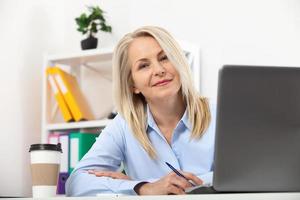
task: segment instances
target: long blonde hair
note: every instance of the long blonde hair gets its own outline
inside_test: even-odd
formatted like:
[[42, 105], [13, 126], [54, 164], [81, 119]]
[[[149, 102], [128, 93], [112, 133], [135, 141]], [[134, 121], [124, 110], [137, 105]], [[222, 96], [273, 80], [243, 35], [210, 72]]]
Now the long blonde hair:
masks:
[[129, 61], [128, 49], [131, 43], [135, 38], [142, 37], [152, 37], [157, 41], [179, 74], [181, 82], [181, 89], [182, 95], [186, 103], [189, 121], [193, 128], [192, 127], [191, 139], [199, 139], [205, 132], [209, 125], [211, 117], [209, 107], [208, 100], [205, 98], [200, 96], [194, 87], [191, 74], [191, 71], [183, 51], [170, 34], [165, 30], [159, 27], [151, 26], [146, 26], [140, 28], [133, 32], [125, 35], [119, 42], [114, 51], [113, 60], [113, 84], [115, 99], [115, 103], [118, 111], [124, 118], [128, 124], [137, 140], [138, 140], [144, 149], [152, 159], [156, 158], [156, 152], [146, 132], [147, 124], [146, 101], [142, 94], [133, 94], [132, 87], [133, 82], [131, 74], [131, 67]]

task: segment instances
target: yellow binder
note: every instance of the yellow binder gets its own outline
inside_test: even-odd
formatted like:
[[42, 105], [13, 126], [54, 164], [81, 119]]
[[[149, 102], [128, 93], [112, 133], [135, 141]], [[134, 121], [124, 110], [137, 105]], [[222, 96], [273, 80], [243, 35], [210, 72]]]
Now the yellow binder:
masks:
[[86, 101], [81, 91], [77, 82], [76, 77], [64, 71], [58, 67], [53, 67], [54, 74], [55, 80], [60, 90], [63, 95], [66, 102], [75, 120], [75, 121], [88, 120], [93, 120], [94, 118], [92, 113], [87, 102]]
[[54, 93], [56, 101], [57, 101], [59, 109], [63, 117], [66, 122], [74, 121], [73, 117], [70, 110], [69, 109], [66, 102], [65, 101], [63, 95], [60, 91], [54, 79], [53, 73], [54, 73], [52, 68], [47, 68], [46, 72], [47, 76], [47, 79], [49, 83], [53, 93]]

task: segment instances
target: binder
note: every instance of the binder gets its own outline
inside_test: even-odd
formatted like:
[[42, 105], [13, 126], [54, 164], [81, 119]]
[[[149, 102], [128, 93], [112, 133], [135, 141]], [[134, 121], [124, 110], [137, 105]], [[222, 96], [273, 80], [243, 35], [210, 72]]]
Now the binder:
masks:
[[68, 171], [69, 163], [69, 133], [67, 132], [53, 132], [48, 135], [48, 143], [50, 144], [54, 144], [61, 143], [62, 152], [61, 157], [59, 172], [59, 175], [57, 189], [57, 194], [65, 194], [65, 183], [69, 175]]
[[51, 132], [48, 136], [48, 140], [47, 143], [50, 144], [56, 144], [56, 146], [59, 142], [59, 134], [54, 132], [52, 134]]
[[94, 118], [92, 113], [87, 102], [84, 97], [77, 82], [76, 77], [64, 71], [58, 67], [53, 67], [54, 75], [55, 80], [70, 110], [73, 117], [74, 117], [75, 121], [88, 120], [93, 120]]
[[57, 194], [65, 194], [65, 184], [69, 175], [68, 171], [69, 155], [69, 132], [65, 131], [66, 132], [56, 132], [55, 135], [58, 135], [58, 140], [61, 144], [62, 152], [61, 156], [60, 169], [58, 180], [57, 189]]
[[47, 78], [53, 93], [54, 93], [56, 101], [57, 101], [59, 109], [62, 115], [63, 115], [64, 121], [68, 122], [73, 121], [74, 121], [73, 117], [67, 105], [67, 104], [64, 99], [63, 95], [60, 91], [56, 83], [53, 75], [54, 73], [53, 68], [49, 67], [51, 68], [47, 68], [46, 72], [47, 74]]
[[96, 140], [96, 138], [99, 134], [92, 133], [72, 132], [70, 134], [70, 155], [69, 160], [69, 173], [71, 173], [76, 165], [89, 150]]
[[65, 194], [65, 184], [69, 176], [69, 173], [67, 172], [63, 172], [65, 173], [60, 172], [59, 174], [57, 188], [57, 192], [55, 193], [60, 194]]
[[61, 133], [59, 136], [59, 141], [61, 144], [62, 151], [61, 158], [60, 172], [63, 173], [67, 172], [68, 174], [69, 158], [69, 133], [68, 133], [64, 132], [66, 133]]

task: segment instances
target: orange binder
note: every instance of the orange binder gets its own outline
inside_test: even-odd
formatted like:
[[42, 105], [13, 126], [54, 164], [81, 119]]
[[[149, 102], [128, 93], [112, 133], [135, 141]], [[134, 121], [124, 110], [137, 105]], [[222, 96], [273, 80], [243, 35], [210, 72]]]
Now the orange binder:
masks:
[[77, 82], [76, 77], [64, 71], [58, 67], [53, 67], [54, 74], [55, 80], [68, 106], [75, 121], [88, 120], [93, 120], [94, 118], [92, 113], [87, 102], [84, 97]]
[[73, 117], [70, 110], [69, 109], [66, 102], [65, 101], [63, 95], [60, 91], [55, 81], [53, 74], [54, 72], [52, 68], [47, 68], [46, 72], [47, 74], [47, 78], [53, 93], [54, 93], [56, 101], [57, 101], [59, 109], [63, 117], [66, 122], [74, 121]]

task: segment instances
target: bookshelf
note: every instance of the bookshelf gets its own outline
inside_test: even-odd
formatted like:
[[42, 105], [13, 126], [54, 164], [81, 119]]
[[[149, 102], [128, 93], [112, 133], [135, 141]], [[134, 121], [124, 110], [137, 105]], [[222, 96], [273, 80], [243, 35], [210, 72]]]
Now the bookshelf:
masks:
[[[77, 129], [85, 129], [106, 127], [105, 126], [111, 121], [105, 117], [113, 110], [112, 91], [112, 70], [111, 66], [112, 54], [112, 48], [104, 48], [106, 49], [87, 50], [73, 53], [45, 55], [44, 60], [42, 76], [43, 77], [42, 96], [42, 124], [41, 143], [47, 143], [48, 134], [54, 131], [65, 131]], [[75, 76], [85, 97], [87, 97], [87, 100], [95, 116], [95, 120], [75, 122], [64, 122], [58, 109], [57, 105], [46, 76], [46, 68], [49, 66], [57, 66]]]

